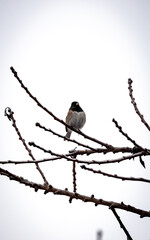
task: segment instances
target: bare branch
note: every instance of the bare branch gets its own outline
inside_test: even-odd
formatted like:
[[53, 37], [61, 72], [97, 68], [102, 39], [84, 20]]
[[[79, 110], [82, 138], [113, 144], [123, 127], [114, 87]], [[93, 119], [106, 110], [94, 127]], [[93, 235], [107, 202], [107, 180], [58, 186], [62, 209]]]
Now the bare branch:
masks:
[[[107, 149], [101, 148], [102, 149], [98, 148], [93, 148], [89, 146], [78, 142], [78, 141], [66, 138], [66, 137], [59, 134], [50, 129], [48, 129], [40, 124], [41, 123], [36, 123], [36, 127], [37, 126], [42, 129], [46, 131], [50, 132], [55, 135], [68, 141], [78, 144], [78, 145], [83, 147], [88, 148], [93, 151], [86, 151], [85, 153], [85, 149], [83, 152], [82, 150], [82, 154], [84, 153], [88, 155], [92, 153], [103, 153], [105, 154], [111, 152], [111, 150], [106, 148]], [[114, 147], [113, 153], [122, 152], [134, 152], [134, 149], [128, 148], [120, 148]], [[145, 150], [134, 142], [137, 147], [139, 148], [135, 150], [138, 152], [140, 152], [142, 149], [143, 151]], [[113, 120], [118, 128], [122, 128], [118, 125], [117, 120], [116, 122], [114, 118]], [[76, 155], [81, 154], [81, 150], [80, 152], [78, 151], [74, 151], [75, 156]], [[135, 140], [131, 140], [132, 142]], [[126, 135], [128, 136], [127, 133]]]
[[145, 182], [150, 183], [150, 179], [139, 178], [129, 177], [118, 176], [117, 174], [113, 174], [115, 175], [107, 173], [100, 170], [95, 170], [91, 168], [89, 168], [84, 165], [82, 165], [81, 168], [85, 170], [87, 170], [94, 173], [101, 174], [104, 176], [110, 177], [118, 179], [121, 179], [123, 181], [127, 180], [130, 181], [134, 181]]
[[93, 164], [97, 163], [96, 164], [102, 165], [103, 164], [115, 163], [119, 163], [123, 161], [133, 159], [137, 157], [148, 155], [149, 154], [144, 154], [146, 153], [142, 151], [134, 154], [133, 154], [125, 156], [115, 159], [109, 160], [105, 160], [98, 162], [95, 161], [95, 163], [94, 163], [94, 159], [91, 163], [88, 164]]
[[73, 192], [76, 192], [77, 190], [76, 177], [76, 163], [77, 162], [73, 161], [73, 171], [72, 169], [73, 173]]
[[18, 176], [4, 169], [0, 168], [0, 174], [7, 177], [11, 180], [13, 180], [30, 187], [34, 189], [35, 191], [42, 190], [43, 190], [45, 194], [50, 193], [52, 192], [53, 194], [58, 195], [63, 195], [68, 197], [72, 199], [76, 199], [80, 200], [84, 202], [90, 202], [94, 204], [95, 204], [95, 206], [101, 205], [109, 207], [110, 209], [114, 208], [119, 209], [133, 213], [134, 213], [140, 216], [140, 218], [149, 217], [150, 217], [150, 211], [148, 211], [136, 208], [130, 205], [127, 205], [122, 202], [120, 203], [111, 201], [107, 201], [102, 199], [98, 199], [93, 196], [95, 195], [87, 196], [83, 195], [76, 192], [76, 193], [68, 191], [67, 189], [64, 190], [56, 188], [50, 185], [48, 186], [50, 187], [33, 182]]
[[133, 239], [130, 235], [128, 231], [123, 223], [117, 213], [115, 209], [113, 208], [111, 209], [113, 213], [120, 225], [120, 226], [123, 230], [127, 237], [127, 240], [133, 240]]
[[12, 160], [4, 161], [0, 161], [0, 164], [4, 164], [2, 165], [9, 164], [16, 164], [14, 165], [23, 164], [29, 164], [42, 163], [46, 162], [53, 161], [61, 159], [61, 157], [57, 157], [53, 158], [48, 158], [37, 160], [34, 161], [34, 162], [30, 160], [25, 160], [27, 161], [23, 160], [18, 161]]
[[[17, 161], [12, 160], [4, 161], [0, 161], [0, 164], [16, 164], [14, 165], [21, 164], [30, 164], [41, 163], [45, 163], [51, 161], [59, 160], [65, 157], [64, 156], [68, 157], [65, 159], [68, 161], [75, 161], [76, 163], [92, 165], [90, 164], [96, 164], [100, 165], [105, 164], [118, 163], [123, 161], [132, 159], [136, 157], [144, 156], [146, 155], [142, 152], [137, 153], [130, 155], [121, 157], [121, 158], [109, 160], [98, 161], [94, 160], [88, 160], [90, 161], [84, 160], [77, 160], [79, 159], [72, 160], [72, 158], [68, 158], [76, 155], [81, 155], [85, 154], [89, 155], [84, 151], [75, 151], [75, 153], [65, 154], [60, 155], [62, 154], [53, 153], [52, 151], [50, 152], [57, 156], [58, 154], [58, 157], [51, 158], [47, 158], [33, 161], [28, 160], [24, 161], [25, 160]], [[48, 151], [51, 151], [38, 146], [39, 145], [35, 145], [35, 147], [40, 148], [38, 149], [45, 151], [43, 152], [51, 153]]]
[[27, 151], [32, 160], [34, 161], [36, 166], [36, 167], [43, 179], [46, 185], [48, 185], [48, 181], [47, 181], [45, 176], [38, 164], [38, 163], [35, 162], [36, 161], [36, 160], [33, 155], [31, 151], [27, 145], [25, 141], [25, 139], [23, 139], [19, 130], [16, 124], [16, 121], [14, 117], [14, 112], [12, 112], [10, 108], [6, 108], [5, 111], [5, 116], [7, 116], [9, 120], [12, 120], [12, 125], [14, 128], [19, 138], [23, 144], [23, 145]]
[[75, 140], [73, 140], [64, 136], [62, 136], [62, 135], [55, 132], [51, 129], [49, 129], [43, 126], [39, 123], [36, 123], [36, 126], [44, 130], [45, 131], [51, 132], [52, 134], [57, 136], [63, 139], [74, 143], [80, 146], [93, 150], [95, 153], [96, 149], [89, 146], [81, 143]]
[[[30, 142], [29, 145], [37, 148], [41, 150], [46, 153], [48, 153], [55, 156], [66, 159], [68, 161], [74, 161], [78, 163], [91, 164], [99, 164], [99, 165], [103, 164], [116, 163], [116, 162], [118, 163], [126, 160], [133, 159], [133, 158], [146, 155], [146, 153], [142, 151], [142, 152], [137, 153], [130, 155], [121, 157], [121, 158], [110, 160], [99, 161], [93, 160], [88, 161], [86, 160], [80, 160], [76, 159], [72, 160], [72, 158], [69, 158], [68, 155], [55, 153], [50, 150], [47, 150], [42, 147], [38, 145], [33, 142]], [[74, 155], [74, 154], [75, 153], [71, 154]]]
[[133, 92], [132, 85], [133, 81], [129, 78], [128, 80], [128, 84], [129, 94], [131, 99], [131, 103], [132, 103], [136, 113], [137, 113], [140, 118], [142, 122], [147, 128], [150, 132], [150, 127], [148, 123], [145, 121], [144, 117], [140, 112], [135, 101], [135, 98], [133, 96]]
[[[99, 165], [103, 164], [116, 163], [116, 162], [119, 163], [119, 162], [131, 159], [135, 157], [137, 157], [141, 156], [146, 155], [146, 153], [142, 151], [142, 152], [137, 153], [130, 155], [121, 157], [121, 158], [110, 160], [99, 161], [93, 160], [88, 161], [86, 160], [81, 160], [75, 159], [77, 160], [72, 160], [72, 158], [69, 158], [68, 155], [63, 154], [59, 154], [55, 153], [50, 150], [47, 150], [40, 146], [39, 146], [33, 142], [30, 142], [29, 145], [37, 148], [41, 150], [46, 153], [48, 153], [55, 156], [66, 159], [68, 161], [76, 161], [77, 163], [94, 164], [99, 164]], [[76, 153], [71, 154], [73, 155]]]
[[120, 127], [118, 123], [115, 119], [111, 120], [115, 123], [115, 126], [119, 129], [119, 133], [120, 131], [124, 137], [125, 136], [127, 139], [128, 140], [133, 143], [133, 145], [137, 147], [138, 148], [140, 149], [138, 150], [144, 150], [140, 145], [135, 142], [135, 140], [134, 140], [128, 136], [128, 134], [123, 131], [121, 125]]

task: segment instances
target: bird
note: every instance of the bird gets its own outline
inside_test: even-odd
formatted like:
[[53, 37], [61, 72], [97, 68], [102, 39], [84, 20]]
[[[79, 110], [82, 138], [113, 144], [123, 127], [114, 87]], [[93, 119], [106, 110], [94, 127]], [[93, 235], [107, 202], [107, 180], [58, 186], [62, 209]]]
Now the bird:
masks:
[[[66, 124], [76, 129], [76, 130], [80, 130], [84, 125], [86, 121], [86, 115], [82, 108], [80, 106], [78, 102], [76, 101], [75, 101], [71, 103], [71, 107], [69, 109], [68, 113], [66, 117]], [[72, 131], [72, 130], [67, 127], [66, 128], [66, 133], [67, 131], [66, 136], [68, 138], [70, 138]]]

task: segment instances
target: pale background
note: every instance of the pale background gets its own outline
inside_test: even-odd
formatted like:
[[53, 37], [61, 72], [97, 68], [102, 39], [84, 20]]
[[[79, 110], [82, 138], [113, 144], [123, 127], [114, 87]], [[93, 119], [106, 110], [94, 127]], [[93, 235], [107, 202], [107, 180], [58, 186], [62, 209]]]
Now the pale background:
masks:
[[[68, 1], [12, 0], [0, 0], [0, 66], [1, 72], [0, 99], [1, 153], [0, 160], [24, 160], [29, 158], [11, 125], [4, 115], [4, 109], [9, 106], [14, 111], [18, 126], [27, 142], [32, 141], [58, 153], [66, 153], [75, 146], [35, 127], [36, 121], [60, 133], [65, 134], [64, 126], [60, 125], [44, 112], [29, 98], [13, 76], [10, 70], [10, 66], [14, 67], [25, 84], [38, 99], [43, 104], [55, 114], [64, 120], [71, 102], [75, 100], [79, 102], [87, 115], [87, 121], [83, 131], [92, 136], [116, 146], [132, 146], [118, 131], [112, 122], [112, 118], [116, 118], [128, 134], [143, 146], [149, 148], [150, 135], [148, 131], [143, 125], [134, 111], [129, 99], [127, 81], [129, 77], [133, 79], [134, 94], [138, 105], [148, 122], [150, 122], [149, 106], [150, 72], [149, 64], [150, 60], [150, 0], [144, 0]], [[91, 204], [73, 200], [72, 204], [69, 204], [68, 198], [49, 194], [45, 195], [41, 192], [36, 193], [29, 188], [9, 180], [5, 177], [0, 177], [0, 235], [2, 240], [28, 240], [32, 239], [41, 240], [73, 240], [77, 239], [84, 240], [96, 240], [96, 231], [103, 230], [103, 240], [117, 239], [122, 240], [126, 239], [125, 235], [111, 212], [107, 207], [101, 206], [96, 207]], [[90, 195], [94, 193], [96, 197], [126, 203], [146, 210], [150, 210], [150, 188], [148, 183], [123, 182], [119, 180], [93, 175], [77, 167], [77, 189], [79, 193]], [[72, 165], [63, 160], [50, 163], [43, 163], [41, 167], [49, 181], [55, 187], [72, 190]], [[141, 219], [137, 216], [123, 211], [118, 212], [134, 240], [150, 240], [150, 218]], [[114, 165], [100, 166], [102, 170], [118, 175], [150, 178], [150, 166], [149, 157], [145, 160], [146, 170], [141, 166], [138, 160]], [[3, 167], [30, 180], [42, 183], [42, 180], [34, 165], [10, 166]], [[49, 156], [33, 148], [33, 155], [38, 159]], [[91, 159], [111, 159], [117, 156], [105, 156], [88, 157]], [[74, 133], [71, 137], [89, 144], [91, 143]], [[93, 144], [96, 148], [99, 145]]]

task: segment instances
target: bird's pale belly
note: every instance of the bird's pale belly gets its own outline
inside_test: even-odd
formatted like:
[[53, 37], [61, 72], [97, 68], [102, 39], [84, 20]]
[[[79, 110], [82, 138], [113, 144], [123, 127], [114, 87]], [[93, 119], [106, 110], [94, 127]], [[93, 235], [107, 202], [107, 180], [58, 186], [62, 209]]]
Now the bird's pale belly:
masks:
[[85, 122], [85, 113], [83, 112], [74, 112], [73, 111], [72, 116], [69, 122], [69, 125], [75, 128], [76, 129], [80, 129], [84, 126]]

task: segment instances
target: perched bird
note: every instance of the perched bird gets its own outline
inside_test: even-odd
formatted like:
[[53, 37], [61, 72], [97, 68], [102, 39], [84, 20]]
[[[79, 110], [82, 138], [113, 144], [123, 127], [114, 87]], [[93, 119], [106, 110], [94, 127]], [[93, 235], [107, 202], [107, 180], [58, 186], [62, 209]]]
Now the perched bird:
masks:
[[[86, 117], [85, 113], [80, 106], [78, 102], [74, 101], [75, 102], [72, 102], [71, 106], [68, 112], [66, 119], [66, 124], [67, 124], [72, 127], [78, 130], [82, 128], [84, 125], [86, 121]], [[66, 133], [67, 131], [66, 137], [69, 138], [70, 138], [72, 130], [67, 127], [66, 128]]]

